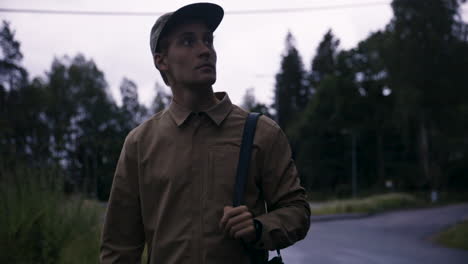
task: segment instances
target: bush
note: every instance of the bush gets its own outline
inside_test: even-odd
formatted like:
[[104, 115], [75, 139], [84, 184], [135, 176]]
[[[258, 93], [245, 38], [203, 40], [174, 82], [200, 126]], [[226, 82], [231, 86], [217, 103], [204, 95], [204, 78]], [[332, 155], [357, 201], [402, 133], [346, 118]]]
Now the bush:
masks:
[[398, 209], [422, 206], [425, 203], [409, 194], [399, 193], [393, 193], [389, 194], [377, 195], [362, 199], [358, 199], [342, 200], [327, 202], [316, 209], [312, 210], [312, 215], [342, 214], [347, 213], [374, 213], [391, 210]]
[[1, 171], [0, 186], [0, 207], [2, 212], [0, 216], [0, 241], [2, 241], [2, 248], [0, 252], [0, 263], [94, 263], [98, 261], [100, 225], [97, 208], [90, 206], [85, 206], [81, 198], [65, 196], [62, 189], [64, 183], [58, 179], [63, 178], [59, 170], [53, 169], [37, 169], [23, 168], [12, 171]]

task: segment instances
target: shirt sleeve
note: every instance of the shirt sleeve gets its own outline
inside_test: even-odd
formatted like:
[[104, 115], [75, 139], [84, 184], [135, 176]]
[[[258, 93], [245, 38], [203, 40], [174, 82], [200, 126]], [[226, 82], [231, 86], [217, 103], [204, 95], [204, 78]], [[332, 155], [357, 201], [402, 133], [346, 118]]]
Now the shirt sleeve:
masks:
[[254, 247], [270, 250], [285, 248], [304, 238], [309, 230], [310, 220], [310, 206], [306, 199], [306, 194], [304, 189], [300, 184], [297, 170], [293, 160], [291, 150], [286, 136], [279, 127], [274, 127], [273, 135], [269, 138], [264, 160], [262, 176], [262, 189], [269, 213], [254, 218], [262, 223], [262, 234], [260, 240], [255, 243]]
[[144, 246], [144, 231], [141, 214], [140, 206], [138, 176], [138, 167], [136, 145], [130, 134], [126, 139], [122, 150], [119, 159], [114, 177], [104, 223], [100, 253], [100, 261], [102, 264], [133, 263], [141, 263], [141, 256]]

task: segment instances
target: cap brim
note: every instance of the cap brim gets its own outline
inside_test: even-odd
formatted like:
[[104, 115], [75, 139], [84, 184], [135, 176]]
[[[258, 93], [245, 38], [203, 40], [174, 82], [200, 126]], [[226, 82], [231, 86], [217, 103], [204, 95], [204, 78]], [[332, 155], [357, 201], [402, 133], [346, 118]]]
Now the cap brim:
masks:
[[207, 25], [210, 30], [214, 32], [222, 20], [224, 15], [224, 10], [218, 5], [210, 3], [195, 3], [183, 7], [179, 9], [172, 14], [170, 18], [167, 22], [161, 35], [166, 33], [174, 26], [190, 20], [199, 20], [203, 21]]

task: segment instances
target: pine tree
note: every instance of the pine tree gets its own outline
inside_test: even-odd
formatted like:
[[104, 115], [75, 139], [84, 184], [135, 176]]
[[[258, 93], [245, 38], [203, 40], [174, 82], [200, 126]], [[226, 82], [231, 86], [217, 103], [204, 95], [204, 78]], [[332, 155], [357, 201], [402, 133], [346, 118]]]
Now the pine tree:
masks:
[[310, 97], [310, 94], [308, 89], [304, 82], [304, 77], [305, 73], [303, 63], [299, 53], [295, 46], [295, 41], [291, 33], [289, 32], [286, 38], [286, 50], [282, 59], [280, 72], [276, 75], [275, 94], [275, 100], [274, 107], [276, 111], [277, 120], [280, 126], [286, 131], [288, 127], [298, 115], [306, 106]]
[[316, 53], [312, 61], [311, 66], [311, 71], [308, 77], [309, 84], [311, 89], [316, 88], [324, 78], [328, 75], [333, 75], [336, 68], [336, 58], [338, 53], [339, 39], [336, 39], [331, 29], [324, 35], [322, 40], [316, 50]]
[[464, 82], [458, 82], [463, 74], [458, 69], [463, 66], [461, 53], [456, 53], [457, 47], [466, 45], [466, 36], [464, 32], [465, 25], [459, 20], [459, 5], [461, 1], [455, 0], [431, 0], [425, 1], [395, 0], [391, 3], [395, 15], [388, 28], [393, 32], [392, 60], [389, 66], [390, 81], [396, 96], [397, 104], [396, 110], [401, 120], [407, 135], [415, 135], [414, 139], [410, 138], [407, 142], [415, 141], [417, 149], [413, 150], [411, 145], [407, 144], [407, 153], [416, 152], [419, 158], [420, 170], [422, 176], [418, 186], [424, 187], [438, 188], [438, 180], [441, 176], [441, 166], [445, 161], [444, 155], [437, 155], [442, 148], [444, 144], [437, 146], [438, 139], [434, 136], [448, 133], [442, 123], [448, 119], [447, 113], [453, 112], [454, 107], [463, 103], [460, 98], [466, 98], [466, 89], [462, 88]]
[[[32, 164], [37, 165], [42, 162], [32, 162], [34, 159], [42, 157], [41, 161], [45, 161], [49, 155], [44, 146], [45, 122], [40, 118], [43, 111], [40, 104], [43, 97], [43, 90], [37, 85], [30, 85], [27, 72], [21, 65], [23, 56], [20, 47], [20, 43], [15, 38], [15, 32], [11, 28], [9, 22], [3, 21], [0, 30], [0, 47], [1, 51], [0, 56], [0, 154], [1, 152], [0, 166], [12, 168], [16, 166], [17, 163], [26, 161]], [[33, 151], [40, 150], [42, 155]]]
[[8, 91], [16, 89], [23, 86], [27, 83], [27, 71], [21, 66], [21, 62], [23, 58], [23, 55], [20, 49], [20, 44], [15, 38], [15, 32], [10, 28], [10, 24], [6, 21], [2, 21], [2, 25], [0, 31], [0, 47], [2, 52], [2, 56], [0, 60], [0, 89], [4, 91]]

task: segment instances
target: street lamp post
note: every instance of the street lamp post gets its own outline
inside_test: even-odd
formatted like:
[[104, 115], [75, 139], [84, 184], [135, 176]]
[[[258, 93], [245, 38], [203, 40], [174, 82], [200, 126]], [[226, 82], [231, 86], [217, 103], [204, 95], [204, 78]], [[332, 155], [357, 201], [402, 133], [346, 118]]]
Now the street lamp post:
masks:
[[357, 192], [357, 175], [356, 148], [356, 134], [353, 130], [351, 134], [352, 140], [352, 192], [353, 198], [356, 198]]
[[352, 146], [351, 153], [351, 177], [352, 197], [356, 199], [357, 193], [357, 155], [356, 151], [357, 139], [357, 133], [354, 129], [348, 130], [349, 129], [344, 129], [340, 132], [344, 135], [350, 135], [351, 137], [351, 148]]

